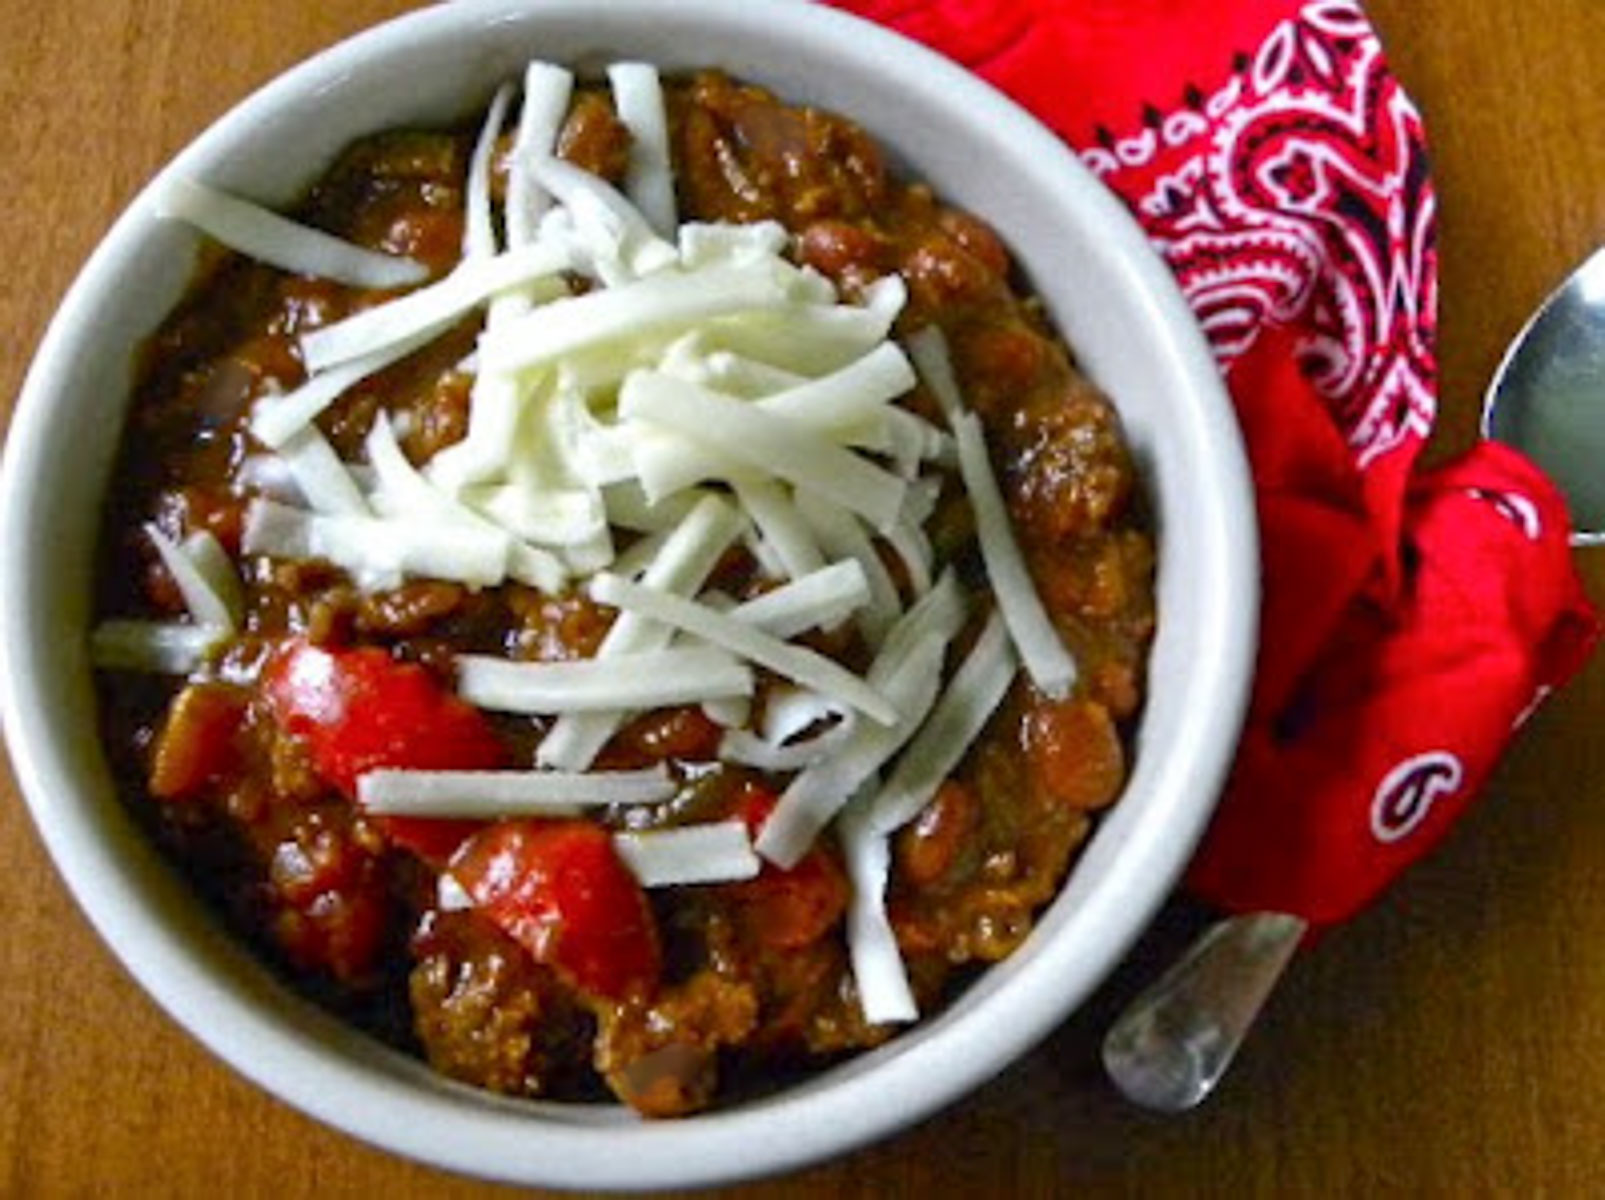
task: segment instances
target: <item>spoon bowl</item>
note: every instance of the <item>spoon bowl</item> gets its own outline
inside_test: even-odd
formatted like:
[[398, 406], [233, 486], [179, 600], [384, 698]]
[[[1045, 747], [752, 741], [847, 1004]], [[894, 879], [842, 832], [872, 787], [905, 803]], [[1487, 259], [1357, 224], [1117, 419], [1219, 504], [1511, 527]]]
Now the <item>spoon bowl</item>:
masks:
[[1481, 427], [1483, 434], [1517, 448], [1542, 467], [1567, 498], [1573, 526], [1573, 545], [1605, 545], [1605, 364], [1605, 249], [1590, 257], [1550, 295], [1512, 341], [1486, 392]]

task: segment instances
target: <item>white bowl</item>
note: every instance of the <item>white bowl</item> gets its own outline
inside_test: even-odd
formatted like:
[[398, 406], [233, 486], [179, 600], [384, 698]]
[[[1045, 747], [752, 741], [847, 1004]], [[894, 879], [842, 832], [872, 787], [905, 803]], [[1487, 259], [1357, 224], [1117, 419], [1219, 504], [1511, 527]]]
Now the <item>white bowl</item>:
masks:
[[688, 1187], [786, 1170], [882, 1137], [954, 1100], [1026, 1051], [1077, 1006], [1119, 961], [1171, 889], [1206, 822], [1233, 750], [1253, 662], [1257, 590], [1254, 510], [1237, 427], [1208, 350], [1167, 273], [1129, 217], [1050, 133], [974, 77], [915, 45], [839, 13], [810, 5], [626, 0], [485, 1], [433, 7], [358, 36], [291, 71], [227, 114], [167, 168], [273, 203], [290, 201], [350, 139], [378, 129], [466, 117], [532, 56], [579, 65], [642, 57], [670, 69], [713, 65], [856, 118], [891, 151], [897, 166], [994, 224], [1019, 257], [1084, 366], [1118, 403], [1150, 492], [1160, 535], [1159, 628], [1132, 779], [1027, 945], [941, 1012], [883, 1047], [773, 1096], [680, 1121], [648, 1123], [619, 1108], [506, 1101], [447, 1082], [297, 998], [216, 925], [133, 825], [115, 797], [98, 739], [85, 641], [98, 508], [119, 432], [134, 352], [187, 284], [195, 237], [154, 217], [148, 188], [114, 226], [70, 291], [40, 348], [14, 415], [0, 487], [0, 693], [13, 762], [43, 839], [85, 912], [126, 967], [174, 1018], [231, 1065], [289, 1103], [362, 1139], [447, 1168], [508, 1181], [578, 1188]]

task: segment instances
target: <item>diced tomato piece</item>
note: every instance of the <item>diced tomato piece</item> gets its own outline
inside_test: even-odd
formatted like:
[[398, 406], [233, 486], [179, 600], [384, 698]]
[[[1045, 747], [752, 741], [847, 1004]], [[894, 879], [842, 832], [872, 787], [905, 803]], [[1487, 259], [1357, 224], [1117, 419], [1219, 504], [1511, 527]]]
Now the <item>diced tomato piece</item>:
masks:
[[[798, 949], [816, 942], [841, 920], [851, 896], [844, 871], [834, 857], [816, 844], [789, 870], [766, 861], [758, 877], [726, 886], [726, 893], [738, 901], [742, 923], [751, 937], [759, 943], [777, 949]], [[749, 783], [736, 801], [735, 812], [755, 838], [777, 803], [772, 792]]]
[[[377, 646], [331, 651], [294, 638], [271, 656], [263, 672], [263, 685], [274, 716], [285, 731], [307, 743], [319, 773], [354, 801], [360, 775], [376, 769], [455, 770], [495, 769], [507, 766], [508, 753], [484, 715], [445, 689], [423, 666], [397, 661]], [[443, 862], [469, 834], [480, 828], [480, 822], [383, 817], [379, 823], [393, 840], [432, 862]]]
[[391, 842], [407, 850], [437, 869], [443, 867], [462, 844], [486, 825], [483, 820], [418, 817], [369, 816], [368, 820], [375, 822]]
[[581, 991], [613, 1000], [654, 990], [663, 966], [655, 921], [642, 888], [617, 854], [608, 831], [582, 820], [507, 820], [484, 828], [460, 848], [447, 868], [481, 912], [540, 961], [554, 967]]

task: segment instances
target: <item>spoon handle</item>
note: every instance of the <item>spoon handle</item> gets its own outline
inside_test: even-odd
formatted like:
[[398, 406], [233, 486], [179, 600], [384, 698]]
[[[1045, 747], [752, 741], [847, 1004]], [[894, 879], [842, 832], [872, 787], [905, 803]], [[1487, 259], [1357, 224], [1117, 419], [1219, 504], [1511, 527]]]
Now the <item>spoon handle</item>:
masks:
[[1229, 917], [1210, 927], [1160, 979], [1137, 996], [1111, 1027], [1103, 1043], [1103, 1061], [1110, 1078], [1127, 1098], [1146, 1108], [1173, 1113], [1190, 1109], [1207, 1097], [1224, 1074], [1307, 929], [1305, 920], [1287, 914], [1260, 912]]

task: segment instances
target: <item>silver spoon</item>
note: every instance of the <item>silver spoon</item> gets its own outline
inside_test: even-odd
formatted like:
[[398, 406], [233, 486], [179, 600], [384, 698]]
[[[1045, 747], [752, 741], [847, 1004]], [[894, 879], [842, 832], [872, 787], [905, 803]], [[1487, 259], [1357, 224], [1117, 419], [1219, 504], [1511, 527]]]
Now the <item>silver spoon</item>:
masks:
[[1486, 393], [1481, 426], [1483, 434], [1518, 448], [1542, 467], [1566, 497], [1574, 530], [1572, 545], [1605, 545], [1605, 251], [1598, 250], [1547, 298], [1510, 345]]
[[[1307, 923], [1293, 915], [1261, 912], [1230, 917], [1211, 926], [1165, 974], [1130, 1003], [1108, 1031], [1101, 1050], [1106, 1071], [1122, 1093], [1137, 1104], [1163, 1112], [1182, 1112], [1202, 1102], [1220, 1081], [1306, 931]], [[1573, 545], [1605, 545], [1605, 250], [1599, 250], [1550, 295], [1512, 341], [1485, 395], [1481, 432], [1520, 449], [1542, 467], [1567, 498], [1574, 529]]]

